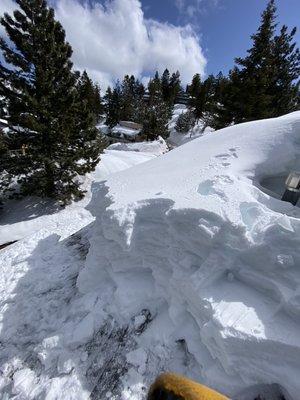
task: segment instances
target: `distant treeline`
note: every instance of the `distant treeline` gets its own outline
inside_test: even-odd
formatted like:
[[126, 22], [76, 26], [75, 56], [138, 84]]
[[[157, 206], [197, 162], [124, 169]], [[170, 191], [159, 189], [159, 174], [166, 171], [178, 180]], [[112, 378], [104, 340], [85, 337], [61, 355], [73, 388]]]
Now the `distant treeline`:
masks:
[[198, 73], [193, 77], [192, 81], [186, 88], [182, 88], [179, 71], [171, 75], [167, 68], [161, 76], [157, 73], [149, 82], [147, 88], [133, 76], [126, 75], [122, 83], [117, 82], [113, 89], [108, 88], [104, 100], [106, 115], [106, 122], [111, 128], [121, 120], [131, 120], [144, 124], [144, 134], [150, 139], [159, 135], [168, 137], [168, 122], [176, 98], [183, 93], [187, 96], [188, 111], [178, 119], [177, 129], [183, 132], [188, 130], [201, 118], [205, 126], [209, 125], [217, 130], [229, 125], [248, 121], [280, 116], [295, 110], [299, 109], [300, 99], [299, 90], [300, 54], [294, 39], [296, 28], [289, 31], [285, 25], [277, 32], [275, 0], [270, 0], [261, 17], [261, 23], [256, 33], [251, 37], [253, 44], [245, 58], [236, 58], [234, 66], [225, 77], [221, 71], [217, 76], [209, 75], [204, 81]]

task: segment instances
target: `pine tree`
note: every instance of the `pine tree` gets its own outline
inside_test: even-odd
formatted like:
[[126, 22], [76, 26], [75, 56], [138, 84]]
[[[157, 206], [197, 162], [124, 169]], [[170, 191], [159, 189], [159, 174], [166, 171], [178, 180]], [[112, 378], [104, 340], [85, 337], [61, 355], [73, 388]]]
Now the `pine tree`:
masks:
[[284, 25], [281, 30], [279, 35], [275, 36], [274, 41], [273, 66], [273, 81], [270, 86], [270, 92], [273, 99], [272, 104], [272, 108], [274, 111], [274, 116], [279, 116], [298, 109], [299, 105], [299, 91], [300, 59], [300, 53], [299, 48], [296, 48], [296, 44], [294, 41], [294, 37], [296, 33], [296, 27], [288, 34], [288, 28]]
[[[9, 188], [12, 178], [11, 174], [6, 170], [9, 170], [12, 163], [11, 157], [9, 157], [9, 153], [8, 140], [7, 136], [4, 130], [0, 126], [0, 209], [1, 209], [4, 201], [5, 193], [9, 191]], [[0, 98], [0, 118], [2, 119], [5, 115], [5, 100]]]
[[[4, 134], [3, 130], [0, 127], [0, 158], [6, 151], [7, 146], [6, 148], [6, 146]], [[3, 166], [3, 163], [1, 163], [1, 166]]]
[[143, 123], [143, 119], [145, 112], [145, 100], [144, 102], [145, 89], [144, 85], [138, 80], [135, 81], [134, 92], [134, 105], [133, 120], [134, 122], [142, 124]]
[[93, 170], [98, 162], [101, 143], [97, 140], [98, 132], [95, 126], [94, 115], [86, 108], [87, 102], [83, 105], [77, 87], [79, 74], [72, 71], [72, 63], [70, 59], [72, 52], [71, 46], [65, 41], [65, 33], [60, 23], [55, 20], [53, 9], [47, 7], [46, 0], [16, 0], [20, 9], [15, 11], [12, 16], [5, 14], [1, 21], [13, 46], [1, 39], [0, 48], [9, 67], [0, 64], [0, 94], [6, 98], [6, 118], [9, 125], [8, 139], [10, 148], [18, 150], [22, 147], [27, 149], [25, 154], [21, 154], [13, 165], [6, 164], [10, 173], [18, 178], [22, 194], [30, 194], [55, 198], [65, 203], [74, 198], [81, 198], [83, 194], [77, 177]]
[[196, 121], [203, 118], [205, 113], [213, 111], [215, 84], [215, 79], [213, 75], [211, 75], [203, 82], [201, 82], [200, 74], [196, 74], [193, 78], [191, 85], [188, 88], [189, 100], [188, 104], [189, 108], [194, 114]]
[[270, 0], [261, 17], [261, 23], [256, 33], [251, 36], [253, 43], [252, 47], [247, 51], [248, 55], [244, 58], [239, 57], [235, 59], [237, 65], [229, 72], [230, 85], [227, 86], [228, 92], [224, 99], [224, 108], [229, 112], [224, 120], [228, 120], [230, 115], [232, 116], [232, 122], [237, 123], [259, 119], [273, 117], [272, 102], [272, 96], [270, 92], [270, 82], [272, 81], [273, 67], [273, 39], [276, 26], [275, 20], [276, 16], [276, 9], [274, 0]]
[[121, 119], [120, 113], [121, 105], [121, 90], [118, 81], [113, 91], [109, 86], [106, 92], [105, 99], [104, 97], [105, 102], [106, 120], [106, 124], [111, 128], [118, 124]]
[[129, 76], [130, 75], [126, 75], [123, 80], [121, 87], [120, 110], [120, 119], [123, 120], [128, 121], [132, 121], [134, 117], [135, 109], [134, 111], [135, 91], [135, 84], [136, 86], [135, 78], [133, 75]]
[[[201, 90], [201, 79], [200, 74], [195, 74], [192, 79], [191, 85], [188, 85], [187, 88], [187, 92], [190, 97], [190, 100], [193, 101], [198, 95]], [[193, 103], [191, 103], [191, 106], [193, 106]]]
[[168, 125], [169, 117], [169, 107], [163, 99], [162, 90], [162, 82], [157, 71], [153, 79], [151, 79], [148, 85], [149, 99], [145, 112], [143, 120], [143, 135], [146, 136], [147, 140], [154, 140], [161, 136], [166, 139], [169, 135]]
[[170, 83], [169, 87], [170, 87], [169, 91], [170, 91], [169, 97], [169, 101], [173, 107], [177, 97], [180, 93], [182, 90], [180, 76], [180, 74], [178, 70], [177, 72], [173, 73], [170, 79]]
[[220, 72], [215, 79], [214, 98], [211, 109], [211, 114], [208, 122], [209, 126], [217, 130], [225, 127], [231, 124], [234, 118], [234, 115], [232, 109], [229, 105], [232, 104], [232, 99], [234, 96], [233, 92], [234, 86], [231, 81]]
[[[5, 136], [3, 129], [0, 128], [0, 176], [3, 171], [4, 171], [6, 162], [5, 164], [4, 157], [8, 155], [7, 154], [8, 149]], [[1, 183], [1, 178], [0, 180], [0, 185]]]
[[276, 25], [275, 21], [276, 15], [275, 0], [270, 0], [266, 8], [262, 14], [260, 26], [255, 34], [251, 36], [253, 43], [252, 48], [247, 51], [248, 55], [244, 58], [236, 58], [237, 67], [232, 70], [229, 75], [233, 85], [232, 92], [234, 94], [232, 98], [232, 103], [227, 106], [232, 108], [234, 115], [234, 123], [252, 120], [266, 118], [273, 116], [272, 103], [272, 96], [269, 89], [270, 83], [273, 79], [273, 41]]
[[200, 118], [202, 114], [202, 110], [198, 111], [198, 99], [201, 93], [202, 86], [200, 74], [195, 74], [193, 77], [191, 84], [187, 86], [187, 92], [189, 96], [188, 105], [189, 109], [193, 111], [194, 114], [196, 119]]
[[188, 111], [180, 114], [177, 120], [175, 128], [177, 132], [183, 133], [187, 133], [188, 132], [194, 127], [195, 123], [195, 118], [193, 112], [189, 111]]
[[87, 100], [90, 111], [94, 113], [96, 121], [98, 122], [103, 111], [103, 107], [100, 93], [100, 89], [98, 85], [95, 85], [89, 77], [86, 71], [84, 71], [81, 76], [78, 82], [78, 91], [80, 97]]
[[162, 84], [161, 79], [157, 70], [153, 78], [151, 79], [148, 84], [149, 99], [151, 103], [152, 96], [153, 97], [154, 97], [158, 95], [162, 98]]
[[256, 34], [252, 35], [253, 45], [245, 58], [236, 58], [236, 66], [229, 72], [229, 81], [223, 94], [222, 107], [215, 122], [217, 126], [221, 123], [228, 124], [279, 116], [299, 108], [299, 90], [300, 56], [299, 50], [296, 46], [294, 39], [296, 27], [289, 34], [287, 26], [282, 27], [279, 34], [275, 36], [276, 24], [276, 11], [275, 0], [270, 0], [261, 18], [261, 24]]
[[161, 80], [161, 85], [162, 97], [164, 101], [168, 107], [169, 114], [169, 118], [171, 118], [176, 97], [179, 93], [181, 89], [180, 78], [180, 74], [178, 71], [170, 76], [169, 70], [167, 69], [166, 68], [162, 75]]
[[98, 83], [94, 85], [94, 110], [98, 121], [103, 115], [104, 111], [103, 101], [101, 95], [101, 91], [100, 86]]
[[166, 102], [169, 102], [170, 100], [170, 73], [168, 69], [165, 69], [165, 70], [162, 75], [161, 80], [161, 88], [163, 100]]
[[120, 120], [138, 122], [136, 123], [141, 123], [142, 121], [144, 110], [144, 98], [145, 90], [144, 85], [132, 75], [126, 75], [123, 80], [122, 84], [120, 88], [120, 114], [119, 116]]

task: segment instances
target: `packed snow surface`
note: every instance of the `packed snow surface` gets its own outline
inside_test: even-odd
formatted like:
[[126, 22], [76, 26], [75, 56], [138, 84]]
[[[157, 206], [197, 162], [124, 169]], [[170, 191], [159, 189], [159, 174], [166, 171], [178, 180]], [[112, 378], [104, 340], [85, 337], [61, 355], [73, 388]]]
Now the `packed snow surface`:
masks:
[[[300, 387], [299, 377], [300, 363], [300, 209], [277, 199], [283, 190], [281, 177], [293, 170], [300, 170], [300, 112], [279, 118], [238, 125], [200, 137], [162, 156], [123, 171], [107, 175], [93, 185], [92, 199], [85, 211], [92, 215], [90, 224], [71, 236], [61, 240], [58, 234], [44, 228], [0, 252], [2, 272], [0, 278], [1, 317], [0, 390], [6, 398], [33, 399], [144, 399], [146, 388], [158, 373], [164, 370], [179, 372], [210, 386], [235, 399], [252, 400], [261, 393], [268, 400], [279, 400], [282, 393], [287, 400], [298, 400]], [[273, 185], [264, 185], [271, 177]]]

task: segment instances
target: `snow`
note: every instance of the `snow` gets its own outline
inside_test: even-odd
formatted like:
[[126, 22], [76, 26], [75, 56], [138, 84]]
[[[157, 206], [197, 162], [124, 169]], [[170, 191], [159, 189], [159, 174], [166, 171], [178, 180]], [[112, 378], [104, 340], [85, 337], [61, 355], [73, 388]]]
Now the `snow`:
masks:
[[[91, 203], [80, 208], [89, 215], [84, 226], [79, 224], [72, 205], [64, 211], [73, 225], [63, 227], [62, 212], [51, 214], [51, 218], [62, 223], [60, 232], [50, 224], [29, 234], [18, 242], [0, 251], [1, 270], [0, 281], [0, 331], [1, 353], [0, 393], [9, 397], [60, 399], [142, 399], [149, 384], [160, 371], [170, 370], [184, 374], [233, 398], [252, 400], [260, 394], [268, 400], [279, 400], [281, 392], [287, 400], [297, 400], [299, 396], [300, 332], [300, 209], [278, 199], [282, 182], [273, 178], [286, 176], [292, 170], [300, 170], [300, 111], [280, 118], [242, 124], [202, 136], [159, 157], [149, 152], [128, 151], [121, 144], [109, 149], [103, 156], [103, 163], [90, 178], [93, 183]], [[121, 166], [130, 164], [133, 156], [142, 157], [146, 161], [125, 170]], [[272, 176], [272, 185], [263, 185]]]
[[186, 105], [177, 104], [174, 108], [173, 114], [169, 124], [170, 135], [168, 139], [168, 143], [173, 147], [177, 147], [197, 138], [205, 135], [210, 133], [214, 131], [211, 127], [205, 126], [205, 123], [201, 120], [198, 121], [191, 131], [183, 133], [177, 132], [175, 128], [177, 120], [180, 114], [187, 112], [188, 109]]
[[102, 181], [110, 174], [129, 168], [135, 165], [152, 159], [166, 152], [167, 148], [166, 144], [162, 138], [158, 140], [150, 143], [139, 143], [125, 144], [117, 143], [106, 149], [95, 171], [87, 176], [83, 185], [87, 192], [86, 196], [81, 202], [76, 202], [64, 209], [53, 202], [36, 198], [26, 198], [22, 200], [13, 200], [8, 202], [1, 213], [0, 226], [0, 245], [6, 243], [20, 239], [30, 235], [45, 227], [51, 232], [59, 234], [64, 239], [79, 230], [93, 221], [93, 217], [86, 207], [91, 199], [91, 184]]
[[[104, 309], [121, 324], [142, 309], [148, 308], [155, 317], [139, 346], [149, 354], [156, 353], [157, 361], [162, 358], [159, 348], [163, 346], [169, 349], [163, 366], [169, 370], [169, 358], [176, 340], [184, 338], [188, 351], [195, 359], [196, 366], [186, 370], [183, 365], [175, 365], [181, 372], [185, 372], [231, 396], [235, 396], [240, 390], [260, 383], [271, 384], [276, 383], [285, 388], [295, 399], [299, 389], [298, 376], [300, 355], [299, 324], [299, 287], [300, 281], [298, 252], [300, 229], [298, 209], [265, 194], [256, 187], [270, 174], [282, 176], [299, 167], [299, 138], [300, 114], [296, 113], [279, 119], [254, 122], [233, 127], [201, 137], [153, 161], [109, 177], [104, 187], [99, 187], [90, 206], [96, 218], [85, 268], [79, 275], [78, 286], [81, 293], [104, 293], [109, 290], [109, 302]], [[111, 200], [105, 212], [100, 206], [104, 195]], [[143, 375], [153, 377], [158, 370], [149, 370]], [[163, 322], [158, 318], [164, 314]]]
[[150, 153], [158, 156], [168, 152], [168, 148], [166, 143], [163, 138], [159, 138], [158, 140], [152, 142], [148, 142], [126, 143], [118, 143], [112, 144], [107, 148], [110, 150], [122, 150], [127, 151], [127, 150], [145, 153]]
[[135, 136], [138, 132], [135, 130], [129, 128], [123, 127], [119, 125], [117, 125], [112, 129], [112, 133], [114, 134], [127, 135], [131, 136], [131, 135]]
[[0, 117], [0, 125], [6, 126], [7, 125], [7, 121], [5, 119], [1, 119]]
[[[128, 126], [131, 124], [135, 124], [131, 121], [121, 121], [120, 124], [115, 125], [111, 130], [104, 122], [98, 123], [97, 127], [101, 132], [102, 134], [115, 136], [116, 137], [120, 137], [120, 138], [125, 136], [134, 138], [136, 136], [140, 134], [141, 130], [142, 129], [137, 129], [136, 127], [132, 127]], [[123, 125], [123, 123], [129, 125], [127, 126]]]

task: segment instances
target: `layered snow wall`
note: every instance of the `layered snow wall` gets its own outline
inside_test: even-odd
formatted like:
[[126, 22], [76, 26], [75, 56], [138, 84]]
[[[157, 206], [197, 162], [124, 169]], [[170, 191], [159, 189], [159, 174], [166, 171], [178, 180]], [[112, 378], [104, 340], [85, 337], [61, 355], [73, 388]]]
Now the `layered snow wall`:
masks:
[[283, 176], [292, 170], [300, 170], [300, 111], [281, 118], [243, 124], [225, 129], [195, 140], [161, 157], [114, 175], [95, 187], [92, 201], [89, 207], [96, 219], [90, 233], [90, 247], [85, 266], [78, 277], [77, 285], [83, 296], [94, 292], [100, 300], [94, 306], [103, 319], [111, 318], [121, 325], [149, 312], [147, 328], [137, 338], [135, 350], [126, 355], [130, 366], [123, 378], [122, 398], [142, 398], [142, 388], [162, 370], [181, 372], [233, 397], [252, 400], [257, 388], [277, 388], [277, 395], [281, 391], [288, 400], [299, 398], [300, 344], [300, 209], [277, 199], [263, 189], [262, 183], [269, 177]]

